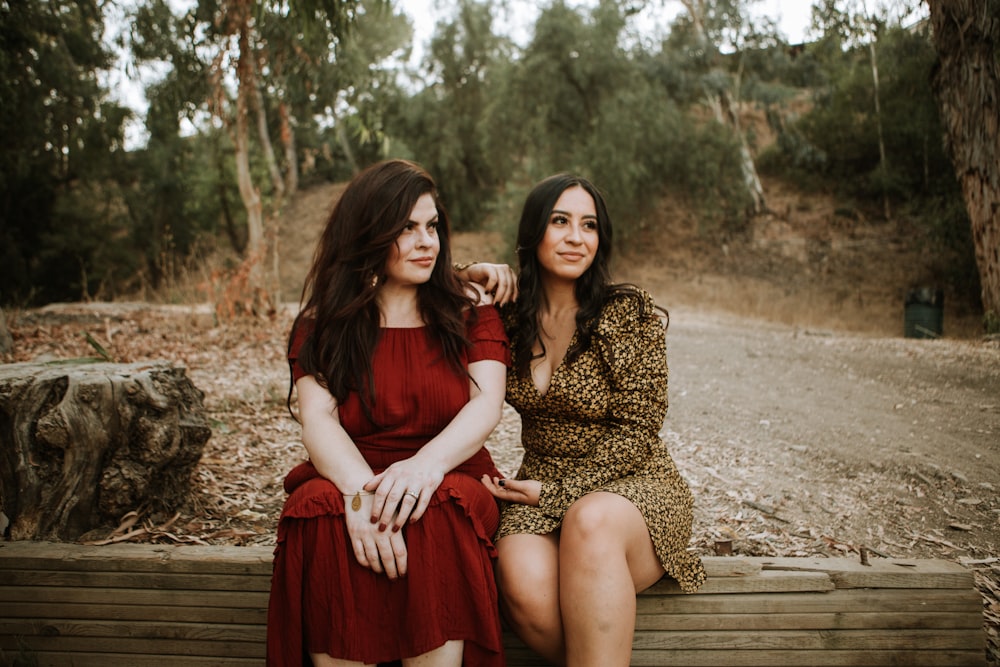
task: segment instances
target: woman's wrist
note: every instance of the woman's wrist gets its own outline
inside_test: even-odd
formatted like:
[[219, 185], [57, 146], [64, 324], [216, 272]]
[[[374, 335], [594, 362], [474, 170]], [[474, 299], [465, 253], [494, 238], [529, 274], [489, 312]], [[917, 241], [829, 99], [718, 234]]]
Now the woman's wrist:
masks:
[[457, 273], [464, 271], [470, 267], [474, 265], [480, 263], [476, 260], [466, 262], [453, 262], [453, 270]]
[[360, 488], [352, 493], [345, 493], [345, 505], [349, 504], [352, 511], [357, 512], [361, 510], [362, 506], [362, 497], [375, 495], [374, 493]]

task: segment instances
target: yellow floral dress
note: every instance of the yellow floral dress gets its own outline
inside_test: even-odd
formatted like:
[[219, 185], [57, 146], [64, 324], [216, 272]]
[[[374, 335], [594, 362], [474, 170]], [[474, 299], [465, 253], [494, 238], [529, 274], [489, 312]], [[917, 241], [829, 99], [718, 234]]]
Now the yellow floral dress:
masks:
[[[705, 580], [705, 571], [699, 558], [687, 550], [691, 535], [693, 498], [688, 486], [679, 473], [659, 434], [666, 415], [668, 375], [664, 327], [653, 309], [652, 297], [641, 290], [612, 297], [603, 309], [590, 346], [568, 365], [565, 360], [554, 372], [547, 392], [541, 395], [530, 377], [516, 377], [517, 358], [513, 359], [507, 381], [507, 402], [521, 414], [524, 457], [516, 478], [542, 481], [539, 507], [505, 503], [496, 539], [518, 533], [545, 534], [556, 530], [570, 505], [588, 492], [605, 491], [619, 494], [632, 502], [643, 515], [661, 565], [686, 593], [695, 591]], [[512, 308], [503, 317], [513, 344], [518, 332]]]

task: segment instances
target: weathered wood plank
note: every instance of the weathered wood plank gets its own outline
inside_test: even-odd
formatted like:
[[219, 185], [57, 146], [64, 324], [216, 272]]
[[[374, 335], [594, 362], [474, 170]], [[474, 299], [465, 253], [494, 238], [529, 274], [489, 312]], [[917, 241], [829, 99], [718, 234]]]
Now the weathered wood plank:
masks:
[[[0, 545], [0, 569], [38, 569], [148, 572], [173, 572], [270, 575], [273, 547], [260, 547], [118, 544], [99, 547], [51, 542], [13, 542]], [[762, 572], [819, 572], [828, 574], [838, 587], [847, 588], [867, 587], [880, 588], [896, 587], [911, 588], [964, 588], [973, 586], [971, 572], [958, 564], [942, 560], [872, 559], [867, 567], [856, 560], [841, 558], [707, 557], [703, 560], [710, 579], [754, 576]], [[680, 592], [668, 579], [654, 586], [654, 592], [674, 594]]]
[[153, 605], [186, 606], [196, 603], [205, 607], [259, 608], [266, 608], [268, 603], [268, 592], [213, 591], [210, 595], [198, 595], [198, 591], [176, 590], [104, 589], [83, 587], [67, 588], [18, 587], [0, 586], [0, 601], [5, 606], [7, 602], [31, 602], [36, 601], [78, 603], [91, 603], [112, 600], [122, 605]]
[[81, 586], [106, 589], [169, 589], [199, 591], [219, 591], [240, 590], [268, 592], [270, 588], [270, 576], [251, 576], [208, 574], [190, 574], [134, 572], [66, 572], [55, 570], [9, 570], [4, 573], [6, 581], [13, 585], [40, 587], [58, 587]]
[[705, 614], [744, 613], [748, 614], [848, 612], [865, 611], [898, 612], [945, 611], [955, 613], [968, 612], [981, 613], [982, 599], [975, 590], [893, 589], [880, 590], [867, 589], [829, 591], [820, 595], [813, 593], [763, 593], [751, 595], [730, 594], [726, 595], [652, 595], [645, 593], [639, 596], [637, 603], [638, 614]]
[[77, 619], [50, 619], [30, 619], [0, 620], [0, 635], [25, 636], [103, 638], [108, 646], [130, 638], [143, 638], [151, 641], [168, 640], [263, 643], [265, 638], [260, 625], [249, 625], [209, 623], [185, 623], [181, 622], [165, 623], [158, 621], [88, 621]]
[[[754, 576], [709, 578], [698, 591], [697, 595], [762, 593], [775, 592], [789, 593], [796, 592], [822, 592], [834, 590], [834, 585], [827, 574], [820, 572], [800, 572], [762, 571]], [[683, 594], [675, 580], [663, 579], [648, 590], [648, 594], [659, 595]]]
[[711, 557], [713, 558], [703, 559], [704, 567], [709, 578], [745, 576], [757, 575], [762, 570], [762, 566], [758, 559], [735, 557]]
[[[153, 667], [178, 667], [180, 663], [176, 655], [154, 655], [146, 653], [140, 655], [90, 652], [59, 653], [37, 652], [31, 655], [31, 665], [38, 667], [65, 667], [70, 664], [74, 667]], [[196, 663], [197, 667], [261, 667], [264, 661], [260, 658], [214, 657], [198, 656]], [[195, 661], [190, 661], [186, 664], [195, 664]]]
[[925, 629], [981, 629], [983, 624], [982, 614], [972, 613], [905, 613], [861, 612], [852, 610], [848, 612], [832, 613], [783, 613], [701, 614], [691, 615], [682, 613], [668, 614], [637, 614], [636, 630], [703, 631], [723, 630], [744, 631], [854, 629], [872, 630]]
[[[201, 657], [230, 657], [253, 658], [263, 661], [266, 646], [260, 642], [195, 640], [153, 639], [143, 637], [129, 638], [118, 638], [113, 641], [103, 637], [20, 636], [15, 638], [7, 635], [0, 635], [0, 649], [11, 651], [23, 649], [28, 652], [74, 653], [110, 652], [133, 655], [131, 665], [143, 665], [143, 657], [148, 653], [177, 656], [178, 665], [197, 665]], [[62, 664], [71, 665], [71, 660]]]
[[3, 617], [11, 619], [32, 619], [67, 618], [83, 620], [143, 621], [210, 623], [228, 623], [250, 625], [266, 625], [266, 611], [267, 597], [255, 600], [256, 606], [245, 608], [230, 606], [174, 606], [167, 604], [144, 605], [122, 604], [116, 596], [103, 597], [103, 602], [82, 603], [50, 602], [19, 602], [5, 601]]
[[115, 544], [103, 546], [93, 546], [63, 543], [19, 541], [0, 543], [0, 570], [21, 569], [76, 571], [133, 572], [166, 572], [212, 574], [229, 574], [270, 576], [272, 571], [273, 547], [206, 546], [135, 544]]
[[635, 634], [634, 650], [652, 649], [669, 650], [716, 650], [720, 647], [736, 650], [774, 651], [789, 650], [825, 651], [846, 650], [874, 651], [883, 650], [905, 651], [917, 646], [924, 650], [960, 650], [972, 647], [982, 638], [982, 628], [950, 630], [919, 630], [905, 629], [889, 631], [878, 628], [869, 630], [780, 630], [750, 633], [740, 630], [689, 632], [647, 631]]
[[863, 565], [859, 561], [842, 558], [787, 558], [760, 558], [760, 564], [765, 571], [775, 570], [784, 572], [797, 571], [823, 572], [828, 574], [838, 588], [972, 588], [974, 584], [972, 572], [957, 563], [936, 559], [871, 559], [868, 565]]
[[[879, 666], [910, 667], [983, 667], [985, 663], [982, 650], [963, 650], [929, 651], [919, 649], [900, 651], [764, 651], [757, 650], [741, 651], [725, 650], [712, 650], [636, 651], [630, 664], [634, 667], [662, 667], [667, 664], [673, 667], [866, 667]], [[529, 663], [533, 666], [542, 663]]]

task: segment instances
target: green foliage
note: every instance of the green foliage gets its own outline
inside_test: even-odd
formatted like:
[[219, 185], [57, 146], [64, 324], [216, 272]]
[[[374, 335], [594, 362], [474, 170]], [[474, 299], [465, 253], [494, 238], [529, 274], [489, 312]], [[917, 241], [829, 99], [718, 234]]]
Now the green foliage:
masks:
[[125, 171], [122, 127], [128, 112], [104, 100], [97, 73], [111, 62], [102, 40], [101, 7], [94, 1], [46, 0], [22, 0], [0, 4], [0, 148], [4, 156], [0, 169], [0, 303], [30, 303], [86, 297], [116, 277], [101, 239], [115, 238], [120, 232], [123, 218], [115, 198], [116, 181]]
[[495, 74], [507, 59], [507, 43], [493, 34], [491, 4], [462, 0], [454, 20], [440, 25], [432, 41], [428, 64], [433, 83], [398, 106], [390, 121], [409, 154], [431, 172], [439, 184], [444, 202], [457, 229], [478, 227], [487, 213], [490, 199], [503, 182], [504, 166], [510, 158], [498, 142], [492, 118], [503, 101], [498, 96], [498, 78]]
[[975, 302], [979, 289], [969, 222], [958, 184], [942, 141], [944, 132], [929, 80], [936, 58], [927, 33], [890, 27], [876, 36], [882, 123], [886, 157], [884, 174], [879, 152], [871, 57], [867, 44], [844, 48], [850, 37], [850, 16], [831, 14], [826, 17], [827, 31], [825, 38], [811, 48], [823, 63], [829, 84], [816, 90], [811, 110], [801, 118], [780, 124], [777, 147], [761, 161], [770, 170], [784, 175], [804, 186], [831, 191], [877, 210], [884, 192], [888, 194], [898, 217], [911, 221], [916, 236], [926, 239], [936, 279]]
[[[752, 19], [747, 0], [707, 0], [699, 23], [683, 12], [656, 46], [634, 40], [628, 23], [635, 4], [606, 0], [584, 5], [552, 0], [542, 8], [524, 48], [495, 33], [495, 2], [457, 0], [452, 15], [438, 24], [420, 74], [403, 70], [413, 37], [409, 21], [385, 0], [249, 0], [253, 15], [249, 40], [268, 133], [281, 174], [300, 166], [301, 183], [348, 179], [356, 168], [390, 155], [414, 158], [432, 171], [459, 230], [491, 226], [511, 238], [524, 195], [535, 181], [557, 171], [573, 171], [591, 178], [606, 194], [621, 239], [645, 228], [664, 194], [696, 208], [705, 233], [735, 233], [745, 225], [748, 200], [740, 170], [738, 136], [715, 120], [710, 101], [724, 97], [764, 111], [778, 143], [758, 161], [764, 168], [811, 188], [835, 189], [861, 207], [889, 192], [898, 215], [918, 222], [920, 233], [941, 249], [937, 272], [953, 285], [975, 284], [967, 219], [941, 140], [942, 131], [928, 81], [935, 57], [925, 35], [858, 21], [835, 0], [817, 2], [823, 40], [794, 50], [782, 42], [771, 22]], [[201, 0], [177, 16], [168, 0], [139, 0], [126, 39], [132, 68], [154, 65], [159, 77], [146, 85], [145, 147], [122, 150], [128, 111], [108, 102], [98, 75], [111, 62], [101, 35], [101, 6], [94, 0], [21, 0], [0, 5], [0, 133], [5, 159], [0, 165], [0, 302], [29, 304], [61, 299], [115, 296], [139, 283], [155, 289], [171, 282], [191, 259], [217, 248], [239, 254], [247, 243], [246, 214], [236, 183], [233, 135], [235, 79], [220, 66], [233, 60], [233, 30], [223, 0]], [[860, 31], [870, 25], [877, 36], [887, 171], [880, 170], [869, 55]], [[267, 209], [279, 202], [253, 118], [249, 135], [252, 179]]]
[[831, 71], [831, 85], [818, 92], [812, 109], [794, 128], [800, 133], [784, 147], [791, 163], [820, 172], [849, 194], [867, 198], [878, 197], [885, 187], [895, 199], [904, 201], [914, 196], [949, 196], [955, 192], [950, 164], [941, 143], [942, 131], [937, 108], [929, 83], [929, 74], [934, 62], [933, 50], [925, 35], [896, 29], [887, 31], [879, 42], [881, 107], [887, 159], [887, 182], [881, 176], [871, 67], [867, 49], [843, 51]]

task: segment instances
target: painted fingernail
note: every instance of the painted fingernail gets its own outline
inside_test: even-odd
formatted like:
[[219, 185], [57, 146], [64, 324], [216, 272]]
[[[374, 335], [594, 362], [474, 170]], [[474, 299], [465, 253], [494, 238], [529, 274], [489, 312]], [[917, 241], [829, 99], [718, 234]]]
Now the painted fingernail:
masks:
[[372, 523], [370, 524], [374, 524], [377, 523], [378, 519], [378, 517], [376, 517], [372, 516], [370, 522]]
[[397, 525], [394, 525], [392, 529], [392, 532], [395, 533], [399, 531], [400, 529], [401, 528]]
[[503, 479], [501, 479], [498, 481], [498, 485], [502, 487], [505, 487], [505, 480]]
[[378, 530], [380, 531], [378, 532], [383, 532], [385, 531], [387, 527], [386, 524], [379, 524]]

